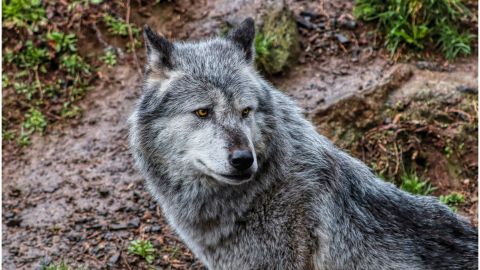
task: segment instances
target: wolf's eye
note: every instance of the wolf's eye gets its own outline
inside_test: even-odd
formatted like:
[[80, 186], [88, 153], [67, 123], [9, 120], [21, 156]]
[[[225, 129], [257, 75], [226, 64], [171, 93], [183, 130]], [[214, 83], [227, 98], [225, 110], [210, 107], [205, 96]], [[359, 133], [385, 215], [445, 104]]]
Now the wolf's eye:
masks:
[[251, 108], [246, 108], [242, 110], [242, 117], [244, 118], [248, 117], [249, 113], [251, 112]]
[[203, 118], [207, 117], [209, 114], [209, 110], [207, 109], [199, 109], [195, 111], [195, 113], [198, 117]]

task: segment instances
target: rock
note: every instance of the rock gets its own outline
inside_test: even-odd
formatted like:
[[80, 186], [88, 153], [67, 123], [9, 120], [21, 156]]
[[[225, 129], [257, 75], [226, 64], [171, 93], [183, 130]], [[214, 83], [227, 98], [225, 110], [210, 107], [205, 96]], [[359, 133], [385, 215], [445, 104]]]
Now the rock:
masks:
[[308, 11], [301, 11], [300, 14], [301, 16], [306, 17], [313, 19], [317, 19], [322, 17], [323, 16], [319, 14], [314, 12]]
[[139, 218], [136, 218], [132, 219], [132, 220], [128, 222], [128, 227], [133, 228], [138, 228], [140, 225], [140, 220]]
[[339, 34], [335, 34], [335, 36], [340, 43], [342, 44], [346, 44], [350, 42], [350, 40], [342, 33], [337, 33]]
[[478, 92], [478, 88], [470, 86], [465, 85], [461, 85], [456, 87], [456, 90], [463, 93], [472, 94], [477, 94]]
[[149, 231], [149, 232], [154, 233], [160, 232], [161, 230], [161, 226], [155, 225], [157, 226], [152, 226]]
[[113, 231], [119, 230], [123, 230], [128, 229], [129, 226], [128, 225], [123, 223], [124, 224], [112, 224], [109, 226], [111, 230], [115, 230]]
[[302, 28], [304, 28], [310, 30], [315, 29], [315, 25], [308, 20], [302, 17], [297, 17], [296, 20], [298, 26]]
[[448, 67], [445, 67], [439, 64], [434, 62], [422, 61], [418, 61], [416, 64], [417, 68], [424, 70], [437, 71], [443, 72], [447, 72], [452, 71], [452, 68], [447, 66]]
[[[270, 74], [278, 74], [284, 70], [295, 61], [300, 50], [299, 36], [298, 34], [297, 23], [292, 12], [287, 5], [281, 5], [279, 9], [277, 4], [271, 7], [266, 9], [267, 10], [263, 18], [263, 25], [258, 29], [255, 41], [255, 48], [257, 53], [256, 64], [259, 69], [265, 73]], [[307, 27], [314, 27], [310, 25]]]
[[355, 29], [357, 24], [356, 25], [356, 21], [347, 19], [343, 19], [345, 20], [340, 21], [340, 27], [345, 28], [349, 30], [353, 30]]
[[109, 259], [107, 265], [108, 263], [108, 266], [112, 267], [116, 265], [119, 260], [121, 255], [120, 252], [115, 252]]
[[42, 191], [46, 193], [53, 193], [60, 188], [59, 187], [58, 185], [57, 185], [53, 185], [55, 186], [48, 186], [43, 188]]

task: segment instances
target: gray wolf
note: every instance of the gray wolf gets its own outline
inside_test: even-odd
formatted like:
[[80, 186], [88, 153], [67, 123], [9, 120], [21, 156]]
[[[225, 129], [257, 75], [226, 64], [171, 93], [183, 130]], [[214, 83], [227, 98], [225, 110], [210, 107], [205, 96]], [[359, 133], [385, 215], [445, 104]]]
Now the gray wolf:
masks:
[[477, 230], [433, 197], [413, 196], [376, 177], [366, 165], [338, 149], [306, 120], [292, 100], [270, 85], [255, 71], [253, 42], [255, 33], [253, 19], [247, 19], [223, 38], [218, 37], [196, 42], [171, 42], [145, 26], [144, 32], [147, 54], [143, 93], [130, 119], [130, 143], [137, 165], [145, 177], [147, 189], [158, 201], [168, 222], [197, 257], [210, 269], [477, 269]]

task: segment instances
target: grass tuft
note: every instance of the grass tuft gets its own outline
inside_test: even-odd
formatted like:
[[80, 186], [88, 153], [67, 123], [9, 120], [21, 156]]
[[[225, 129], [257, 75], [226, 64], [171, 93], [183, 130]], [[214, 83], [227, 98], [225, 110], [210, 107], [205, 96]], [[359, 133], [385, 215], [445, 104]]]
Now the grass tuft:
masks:
[[393, 55], [401, 46], [404, 46], [421, 51], [434, 47], [440, 50], [449, 61], [459, 56], [465, 56], [471, 54], [471, 44], [475, 37], [466, 30], [461, 31], [460, 29], [468, 27], [472, 20], [472, 13], [463, 5], [461, 0], [356, 0], [353, 13], [356, 17], [365, 21], [373, 21], [378, 23], [379, 30], [384, 33], [385, 37], [386, 46]]
[[128, 247], [128, 251], [129, 253], [137, 255], [143, 258], [148, 264], [152, 264], [155, 259], [155, 255], [156, 251], [152, 243], [148, 240], [135, 240], [131, 241]]
[[447, 195], [441, 195], [439, 198], [440, 202], [441, 202], [447, 205], [455, 212], [459, 211], [458, 210], [458, 206], [465, 202], [465, 199], [463, 195], [455, 192], [453, 192]]
[[428, 180], [423, 180], [419, 178], [416, 174], [406, 174], [400, 177], [402, 181], [400, 185], [401, 189], [415, 195], [430, 195], [436, 188], [432, 186]]

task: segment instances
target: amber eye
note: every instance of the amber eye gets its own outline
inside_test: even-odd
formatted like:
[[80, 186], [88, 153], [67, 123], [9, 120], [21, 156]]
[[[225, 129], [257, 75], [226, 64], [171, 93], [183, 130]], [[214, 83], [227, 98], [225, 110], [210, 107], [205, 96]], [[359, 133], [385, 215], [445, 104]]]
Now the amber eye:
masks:
[[207, 117], [209, 113], [209, 110], [207, 109], [199, 109], [195, 111], [195, 113], [198, 117], [203, 118]]
[[250, 108], [246, 108], [242, 110], [242, 117], [244, 118], [248, 117], [248, 116], [251, 111], [251, 110]]

